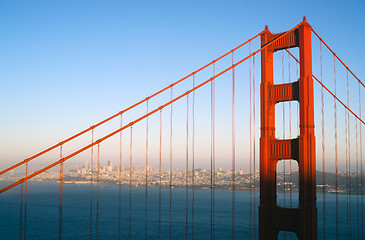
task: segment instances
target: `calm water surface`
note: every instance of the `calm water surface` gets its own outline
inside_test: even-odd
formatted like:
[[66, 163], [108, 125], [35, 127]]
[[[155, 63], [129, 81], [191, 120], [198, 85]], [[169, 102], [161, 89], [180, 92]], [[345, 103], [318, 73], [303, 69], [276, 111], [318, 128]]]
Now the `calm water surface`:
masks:
[[[59, 188], [57, 183], [49, 183], [29, 182], [28, 187], [27, 212], [27, 239], [58, 239], [58, 214]], [[90, 239], [90, 185], [82, 184], [65, 184], [63, 199], [63, 239]], [[258, 193], [242, 192], [236, 192], [235, 217], [235, 239], [242, 239], [253, 239], [254, 234], [258, 240], [258, 211], [259, 197]], [[98, 239], [118, 239], [119, 187], [110, 185], [100, 185]], [[211, 192], [207, 190], [195, 190], [194, 207], [194, 220], [192, 216], [192, 190], [188, 191], [188, 238], [192, 240], [193, 232], [192, 220], [194, 224], [194, 239], [211, 239], [211, 215], [210, 210]], [[0, 239], [19, 239], [20, 197], [20, 186], [0, 195]], [[351, 195], [351, 202], [348, 202], [347, 196], [339, 195], [339, 228], [340, 239], [348, 239], [351, 222], [351, 239], [361, 239], [361, 198], [355, 195]], [[232, 239], [232, 192], [217, 190], [215, 194], [215, 229], [214, 234], [216, 239]], [[186, 189], [172, 189], [171, 231], [172, 239], [186, 239]], [[144, 239], [146, 226], [145, 213], [145, 188], [132, 188], [131, 203], [132, 207], [131, 218], [131, 231], [132, 239]], [[159, 188], [148, 188], [147, 239], [159, 239]], [[169, 189], [161, 189], [161, 239], [169, 239], [170, 227], [170, 194]], [[336, 198], [334, 194], [326, 194], [326, 239], [335, 239], [335, 221], [336, 215], [335, 206]], [[122, 239], [129, 239], [129, 187], [122, 187], [121, 232]], [[319, 239], [323, 239], [323, 195], [318, 192], [317, 197]], [[96, 186], [94, 186], [92, 233], [94, 240], [96, 236]], [[292, 193], [292, 207], [297, 206], [298, 194]], [[284, 194], [280, 193], [277, 198], [280, 205], [284, 205]], [[289, 207], [289, 192], [285, 196], [285, 204]], [[347, 211], [347, 205], [351, 206], [351, 219]], [[256, 199], [256, 210], [254, 214], [254, 194]], [[284, 234], [280, 234], [280, 239], [284, 239]], [[286, 234], [287, 240], [290, 234]]]

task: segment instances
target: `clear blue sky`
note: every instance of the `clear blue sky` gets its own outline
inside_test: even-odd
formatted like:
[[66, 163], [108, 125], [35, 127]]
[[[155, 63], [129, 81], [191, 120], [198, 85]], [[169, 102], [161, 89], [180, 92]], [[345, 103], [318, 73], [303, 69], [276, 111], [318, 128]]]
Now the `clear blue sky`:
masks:
[[303, 1], [299, 3], [291, 1], [240, 1], [236, 0], [218, 1], [199, 1], [195, 0], [173, 1], [88, 1], [0, 1], [0, 107], [1, 111], [0, 126], [0, 160], [6, 163], [16, 162], [81, 130], [130, 105], [200, 67], [233, 48], [264, 29], [266, 23], [272, 32], [280, 32], [289, 29], [299, 23], [305, 15], [312, 26], [318, 32], [361, 79], [365, 77], [364, 46], [365, 1]]

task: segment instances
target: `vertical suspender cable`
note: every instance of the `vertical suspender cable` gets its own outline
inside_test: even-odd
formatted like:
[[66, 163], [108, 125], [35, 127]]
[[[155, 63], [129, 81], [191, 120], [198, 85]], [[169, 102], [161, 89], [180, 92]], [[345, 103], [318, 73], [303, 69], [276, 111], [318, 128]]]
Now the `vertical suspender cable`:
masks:
[[[210, 200], [210, 231], [211, 239], [213, 239], [213, 81], [215, 80], [211, 81], [211, 138], [210, 149], [211, 153], [210, 160], [210, 195], [211, 193]], [[215, 62], [214, 64], [213, 62], [213, 68], [214, 66]], [[214, 72], [213, 75], [214, 77]]]
[[[300, 133], [300, 121], [299, 108], [299, 104], [300, 104], [298, 101], [297, 108], [297, 134], [299, 137]], [[298, 62], [296, 62], [296, 81], [300, 80], [299, 79], [299, 71]]]
[[96, 211], [96, 240], [98, 240], [98, 235], [99, 217], [99, 191], [100, 173], [100, 144], [98, 144], [97, 147], [97, 194]]
[[[145, 178], [145, 185], [146, 183], [145, 190], [145, 239], [149, 238], [148, 237], [148, 126], [149, 128], [148, 116], [146, 119], [146, 160]], [[147, 99], [146, 106], [146, 113], [150, 112], [149, 111], [149, 102]]]
[[[26, 231], [27, 215], [27, 181], [25, 181], [25, 191], [24, 196], [25, 194], [24, 199], [24, 240], [26, 240]], [[28, 175], [28, 161], [26, 164], [26, 178]]]
[[350, 230], [351, 232], [350, 225], [350, 219], [349, 214], [350, 216], [349, 209], [349, 190], [350, 192], [349, 185], [349, 161], [348, 159], [349, 155], [349, 151], [348, 146], [349, 148], [349, 142], [348, 137], [349, 139], [348, 132], [349, 134], [348, 127], [348, 113], [345, 109], [345, 118], [346, 122], [345, 123], [346, 127], [345, 132], [346, 130], [346, 188], [347, 192], [346, 197], [347, 197], [346, 202], [347, 223], [347, 238], [350, 239]]
[[[118, 220], [118, 240], [122, 239], [121, 238], [121, 203], [122, 203], [121, 196], [122, 198], [121, 191], [121, 180], [122, 162], [122, 131], [120, 131], [120, 137], [119, 154], [119, 177], [118, 181], [119, 185], [119, 203]], [[120, 123], [120, 127], [124, 126], [123, 125], [122, 118], [122, 114], [121, 116]]]
[[[346, 198], [346, 213], [347, 219], [346, 217], [347, 223], [347, 238], [349, 239], [350, 230], [349, 227], [349, 185], [348, 180], [349, 182], [348, 172], [349, 174], [348, 167], [348, 129], [348, 125], [347, 121], [348, 121], [347, 111], [345, 109], [345, 131], [346, 153], [346, 191], [347, 191]], [[348, 85], [348, 80], [347, 82], [347, 87]]]
[[[292, 208], [292, 160], [290, 160], [289, 163], [289, 201], [289, 207]], [[289, 139], [292, 139], [292, 133], [291, 108], [291, 101], [289, 101]], [[290, 69], [291, 71], [290, 60], [290, 47], [288, 50], [288, 82], [291, 83], [291, 74]], [[290, 240], [292, 239], [292, 232], [289, 233]]]
[[129, 240], [133, 239], [132, 238], [132, 202], [132, 143], [133, 135], [132, 137], [133, 130], [133, 126], [131, 126], [130, 129], [130, 161], [129, 178]]
[[19, 231], [20, 240], [22, 239], [22, 221], [23, 221], [22, 217], [23, 209], [22, 210], [23, 206], [23, 182], [21, 185], [20, 203], [20, 233]]
[[[235, 71], [234, 73], [235, 68], [233, 66], [232, 71], [232, 239], [235, 239]], [[234, 52], [232, 52], [232, 67], [234, 64]]]
[[[335, 176], [336, 196], [336, 240], [340, 239], [339, 238], [338, 234], [339, 232], [338, 205], [338, 189], [339, 191], [338, 184], [338, 155], [337, 136], [337, 103], [335, 97], [334, 99], [334, 118], [335, 122], [334, 126], [335, 130]], [[336, 59], [334, 55], [334, 92], [335, 96], [337, 95], [337, 91], [336, 72]]]
[[188, 239], [188, 158], [189, 152], [188, 154], [189, 147], [188, 149], [189, 131], [189, 95], [187, 95], [187, 110], [186, 127], [186, 169], [185, 178], [186, 202], [186, 230], [185, 228], [186, 234], [186, 239]]
[[[300, 124], [299, 109], [299, 101], [297, 104], [296, 118], [297, 120], [297, 134], [298, 138], [300, 134], [300, 129], [299, 122]], [[296, 81], [299, 81], [299, 72], [298, 63], [296, 60]]]
[[161, 181], [161, 171], [162, 153], [162, 110], [160, 110], [160, 128], [159, 145], [159, 235], [158, 233], [159, 239], [161, 239]]
[[[92, 208], [93, 188], [93, 154], [93, 145], [91, 148], [91, 156], [90, 173], [90, 240], [92, 240]], [[91, 143], [95, 142], [94, 141], [94, 129], [92, 129], [92, 136]]]
[[[170, 106], [170, 172], [169, 197], [170, 197], [169, 202], [169, 234], [170, 240], [172, 239], [172, 128], [173, 130], [172, 120], [173, 108], [171, 103]], [[172, 101], [173, 95], [173, 89], [171, 86], [171, 91], [170, 98]]]
[[[326, 228], [325, 221], [326, 223], [325, 208], [326, 202], [325, 193], [326, 189], [325, 180], [325, 144], [324, 146], [325, 140], [324, 121], [324, 89], [322, 85], [321, 92], [321, 104], [322, 124], [322, 184], [323, 206], [322, 212], [323, 216], [323, 239], [327, 238], [326, 237]], [[322, 57], [322, 42], [320, 42], [320, 65], [321, 83], [323, 83], [323, 76]]]
[[[59, 182], [60, 180], [59, 199], [59, 237], [58, 235], [59, 239], [60, 240], [62, 239], [62, 207], [63, 189], [63, 162], [61, 162], [60, 165], [60, 177]], [[62, 159], [62, 144], [60, 147], [60, 159]]]
[[[283, 162], [283, 189], [284, 203], [284, 207], [286, 207], [286, 197], [285, 193], [286, 183], [286, 164], [284, 160]], [[285, 83], [284, 60], [284, 50], [282, 50], [282, 81], [283, 85]], [[283, 120], [282, 118], [283, 124], [283, 133], [282, 138], [285, 139], [285, 102], [283, 102]], [[284, 232], [284, 240], [286, 235]]]
[[[289, 188], [289, 203], [290, 209], [292, 206], [292, 160], [290, 160], [289, 167], [289, 179], [290, 183]], [[292, 139], [292, 131], [291, 126], [292, 123], [291, 118], [291, 101], [289, 101], [289, 139]], [[290, 65], [290, 57], [289, 52], [290, 54], [290, 49], [288, 49], [288, 82], [291, 83]], [[290, 238], [291, 240], [292, 233], [290, 233]]]
[[[352, 235], [351, 230], [352, 221], [351, 220], [351, 177], [350, 179], [351, 171], [351, 157], [350, 132], [350, 115], [348, 111], [347, 112], [347, 119], [348, 129], [347, 127], [348, 133], [348, 159], [349, 163], [348, 168], [348, 176], [347, 174], [348, 180], [348, 203], [349, 211], [348, 209], [349, 217], [349, 234], [350, 240]], [[349, 85], [348, 70], [346, 71], [347, 75], [347, 105], [349, 108]]]
[[[251, 84], [252, 86], [251, 80], [252, 82], [251, 73], [251, 57], [249, 60], [249, 99], [250, 97], [249, 104], [250, 104], [249, 111], [249, 159], [249, 181], [250, 187], [249, 185], [250, 199], [250, 203], [249, 207], [250, 215], [250, 240], [252, 239], [252, 88]], [[251, 56], [251, 41], [249, 44], [249, 53]]]
[[[255, 56], [252, 57], [253, 61], [253, 67], [252, 65], [253, 76], [253, 167], [254, 175], [253, 180], [255, 188], [256, 188], [256, 144], [255, 122], [256, 117], [255, 113], [256, 111], [255, 98], [255, 85], [256, 87], [255, 80]], [[254, 190], [254, 196], [253, 200], [254, 200], [253, 208], [254, 219], [253, 217], [254, 229], [254, 239], [256, 239], [256, 193]]]
[[[210, 221], [211, 239], [214, 239], [214, 127], [215, 129], [214, 123], [215, 113], [214, 115], [215, 108], [214, 101], [215, 91], [214, 84], [215, 80], [214, 78], [211, 82], [211, 145], [210, 143], [211, 151], [211, 160], [210, 165], [211, 163], [210, 176], [210, 191], [211, 195], [210, 210]], [[215, 62], [213, 62], [213, 78], [215, 75]]]
[[[284, 209], [286, 206], [286, 196], [285, 192], [286, 184], [286, 162], [284, 159], [283, 164], [283, 191]], [[282, 82], [284, 85], [285, 81], [285, 75], [284, 58], [284, 50], [282, 50]], [[283, 125], [283, 132], [282, 139], [285, 139], [285, 102], [283, 102], [283, 117], [282, 121]], [[284, 232], [283, 236], [285, 240], [286, 236], [286, 232]]]
[[[364, 236], [363, 231], [364, 224], [363, 219], [363, 177], [362, 152], [362, 124], [360, 124], [360, 183], [361, 189], [360, 187], [361, 201], [361, 238], [363, 239]], [[361, 100], [360, 81], [359, 83], [359, 108], [360, 120], [361, 118]]]
[[[212, 137], [213, 137], [212, 141], [213, 145], [213, 174], [213, 203], [212, 209], [213, 213], [213, 222], [212, 220], [213, 228], [213, 240], [215, 239], [215, 187], [216, 167], [215, 148], [215, 98], [215, 79], [213, 79], [213, 132]], [[215, 77], [215, 63], [213, 66], [213, 73]]]
[[[193, 91], [192, 114], [192, 240], [194, 239], [194, 216], [195, 196], [195, 91]], [[193, 75], [193, 88], [195, 88], [195, 75]]]
[[359, 166], [358, 162], [359, 158], [358, 153], [358, 119], [355, 119], [356, 144], [356, 212], [357, 230], [357, 237], [360, 238], [359, 229], [360, 229], [359, 220], [359, 188], [358, 190], [359, 182], [359, 174], [358, 169], [359, 171], [358, 164]]

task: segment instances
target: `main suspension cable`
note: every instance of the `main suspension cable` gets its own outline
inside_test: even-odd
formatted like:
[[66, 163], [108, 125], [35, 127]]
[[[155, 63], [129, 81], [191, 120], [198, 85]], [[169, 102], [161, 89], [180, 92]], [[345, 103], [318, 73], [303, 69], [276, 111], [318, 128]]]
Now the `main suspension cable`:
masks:
[[[365, 125], [365, 121], [362, 119], [355, 113], [344, 103], [338, 98], [336, 94], [335, 94], [330, 90], [322, 83], [321, 82], [316, 76], [312, 75], [312, 78], [314, 78], [327, 92], [333, 96], [335, 100], [336, 100], [349, 112], [363, 124]], [[295, 56], [290, 53], [289, 53], [298, 63], [299, 61]]]
[[[66, 143], [92, 130], [101, 125], [130, 110], [136, 107], [150, 99], [164, 92], [170, 88], [182, 82], [190, 77], [195, 74], [201, 71], [228, 55], [232, 52], [242, 47], [256, 38], [261, 35], [262, 31], [253, 37], [226, 53], [209, 63], [200, 68], [192, 73], [184, 77], [155, 93], [140, 101], [133, 105], [132, 105], [125, 109], [94, 125], [56, 144], [18, 163], [0, 172], [0, 176], [1, 175], [28, 162]], [[286, 34], [283, 35], [272, 41], [274, 42], [278, 39], [284, 37]], [[293, 29], [299, 26], [299, 24], [293, 28]]]
[[[61, 162], [63, 162], [69, 159], [90, 148], [96, 144], [101, 142], [107, 139], [123, 130], [132, 126], [138, 122], [151, 115], [155, 113], [159, 110], [186, 96], [197, 89], [212, 81], [216, 78], [222, 75], [228, 71], [242, 63], [251, 57], [252, 57], [261, 51], [287, 35], [294, 29], [301, 25], [303, 23], [300, 23], [288, 31], [275, 38], [248, 56], [235, 63], [234, 65], [227, 68], [219, 73], [213, 77], [203, 82], [198, 85], [193, 89], [191, 89], [170, 101], [153, 110], [153, 111], [138, 118], [134, 121], [110, 133], [99, 139], [94, 143], [89, 144], [63, 158], [62, 160], [59, 160], [33, 173], [26, 177], [19, 180], [12, 184], [11, 184], [4, 188], [0, 189], [0, 193], [4, 192], [22, 183], [31, 178], [36, 176], [45, 171], [57, 165]], [[350, 110], [353, 115], [354, 113]], [[364, 121], [361, 122], [365, 123]]]
[[331, 52], [334, 56], [334, 57], [338, 59], [347, 70], [348, 71], [352, 74], [363, 87], [365, 87], [365, 84], [352, 72], [349, 68], [337, 55], [326, 43], [317, 33], [313, 28], [311, 29], [312, 31], [320, 40]]

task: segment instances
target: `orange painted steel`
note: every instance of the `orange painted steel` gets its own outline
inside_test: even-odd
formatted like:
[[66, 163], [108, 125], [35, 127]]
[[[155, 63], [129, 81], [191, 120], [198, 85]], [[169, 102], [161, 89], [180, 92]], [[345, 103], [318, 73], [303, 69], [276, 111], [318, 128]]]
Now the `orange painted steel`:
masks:
[[[62, 240], [62, 220], [63, 196], [63, 163], [61, 163], [60, 166], [60, 175], [59, 182], [60, 180], [59, 193], [59, 232], [58, 239], [61, 240]], [[60, 147], [60, 158], [62, 158], [62, 144]]]
[[[23, 239], [25, 240], [27, 236], [27, 197], [28, 199], [27, 194], [28, 190], [27, 186], [28, 182], [26, 180], [25, 182], [25, 187], [24, 191], [25, 189], [24, 196], [24, 234]], [[28, 176], [28, 169], [29, 165], [30, 164], [26, 163], [26, 176]]]
[[[236, 154], [235, 145], [236, 140], [235, 135], [235, 72], [235, 68], [232, 68], [232, 134], [232, 184], [232, 239], [234, 240], [235, 238], [235, 189], [236, 185], [235, 174], [235, 168], [236, 162], [235, 164], [236, 159], [235, 156]], [[232, 51], [232, 66], [234, 63], [234, 54]]]
[[[122, 239], [121, 238], [121, 224], [122, 206], [122, 195], [121, 191], [122, 179], [122, 174], [121, 176], [122, 170], [122, 132], [120, 132], [119, 145], [119, 158], [118, 181], [119, 189], [118, 208], [119, 206], [118, 213], [118, 240]], [[120, 127], [124, 126], [123, 125], [123, 116], [121, 115], [120, 123]]]
[[300, 133], [298, 141], [299, 147], [298, 151], [299, 157], [298, 161], [299, 179], [299, 209], [301, 217], [299, 221], [298, 234], [299, 232], [299, 239], [317, 239], [317, 218], [316, 195], [316, 171], [315, 138], [314, 113], [314, 99], [312, 73], [312, 60], [311, 37], [311, 26], [307, 23], [299, 27], [299, 42], [300, 62], [299, 95], [300, 121]]
[[21, 184], [20, 202], [20, 221], [19, 219], [20, 227], [19, 232], [20, 240], [22, 240], [22, 228], [23, 216], [22, 218], [23, 210], [23, 184]]
[[312, 31], [320, 40], [331, 52], [343, 65], [358, 81], [363, 87], [365, 87], [364, 83], [352, 72], [349, 68], [337, 55], [324, 41], [316, 32], [312, 27]]
[[158, 229], [158, 235], [160, 240], [161, 238], [161, 201], [162, 197], [161, 195], [162, 177], [161, 173], [162, 165], [162, 110], [159, 111], [160, 124], [159, 141], [159, 172], [158, 170], [159, 176], [159, 203], [158, 214], [159, 212], [158, 219], [159, 224]]
[[[107, 139], [129, 127], [133, 126], [135, 123], [139, 122], [147, 117], [168, 106], [187, 95], [196, 90], [200, 88], [213, 80], [227, 72], [233, 68], [239, 65], [251, 57], [255, 55], [259, 52], [267, 48], [270, 44], [266, 44], [266, 45], [262, 47], [236, 63], [222, 71], [218, 74], [205, 81], [200, 84], [177, 97], [170, 101], [164, 104], [159, 107], [124, 126], [112, 132], [92, 143], [80, 149], [57, 161], [31, 174], [4, 188], [0, 189], [0, 193], [4, 192], [38, 175], [43, 172], [48, 170], [69, 159], [97, 144]], [[270, 43], [274, 43], [280, 39], [285, 36], [292, 30], [300, 26], [303, 23], [300, 23], [294, 27], [290, 30], [271, 40]], [[131, 107], [127, 108], [130, 109]]]
[[100, 144], [98, 144], [97, 147], [97, 191], [96, 208], [96, 240], [98, 240], [99, 222], [99, 192], [100, 174]]
[[[345, 104], [330, 90], [315, 76], [313, 74], [312, 76], [321, 86], [337, 100], [346, 109], [363, 124], [365, 125], [365, 121], [360, 117], [356, 114]], [[300, 62], [292, 53], [289, 53], [299, 64]]]
[[[250, 194], [250, 202], [249, 206], [250, 216], [250, 223], [249, 227], [250, 231], [249, 238], [251, 240], [252, 238], [252, 200], [251, 202], [252, 196], [252, 141], [252, 92], [252, 68], [251, 70], [252, 62], [250, 58], [249, 65], [249, 107], [249, 156], [249, 175], [250, 183], [249, 181], [250, 186], [249, 190]], [[249, 53], [251, 53], [251, 42], [249, 45]]]
[[130, 129], [130, 139], [129, 158], [129, 196], [129, 239], [131, 239], [132, 233], [132, 172], [133, 174], [132, 163], [133, 159], [132, 155], [133, 131], [133, 126], [131, 126]]
[[[325, 240], [326, 236], [326, 216], [325, 212], [326, 208], [326, 199], [325, 170], [325, 126], [324, 128], [325, 123], [324, 104], [324, 90], [322, 86], [321, 91], [321, 115], [322, 141], [322, 183], [323, 187], [322, 190], [323, 204], [322, 208], [323, 220], [323, 237]], [[322, 54], [322, 45], [320, 41], [320, 79], [322, 83], [323, 81], [323, 73]]]
[[[172, 148], [172, 144], [173, 124], [173, 107], [171, 104], [170, 109], [170, 131], [169, 158], [169, 203], [169, 239], [171, 240], [172, 238], [172, 165], [172, 159], [173, 153]], [[173, 97], [173, 88], [171, 88], [170, 97], [171, 101]], [[147, 180], [146, 182], [146, 190], [147, 188]], [[147, 239], [147, 236], [144, 237]], [[194, 75], [193, 78], [194, 80]]]
[[[122, 239], [121, 238], [121, 232], [122, 214], [122, 161], [123, 157], [122, 153], [123, 151], [122, 146], [122, 132], [120, 132], [119, 139], [119, 157], [118, 182], [119, 187], [118, 210], [118, 240]], [[123, 115], [120, 115], [120, 127], [123, 127]]]
[[[256, 94], [255, 87], [253, 87], [253, 107], [252, 105], [253, 109], [253, 169], [254, 173], [253, 178], [254, 187], [256, 184], [256, 143], [255, 138], [256, 140], [256, 123], [255, 125], [256, 119], [256, 103], [255, 98], [256, 100]], [[253, 238], [256, 239], [256, 223], [255, 225], [256, 219], [256, 195], [254, 192], [253, 197], [253, 207], [254, 205], [253, 214], [253, 220], [254, 224], [253, 231]], [[253, 55], [252, 62], [252, 71], [253, 73], [252, 78], [252, 82], [253, 86], [256, 86], [255, 73], [255, 58]]]
[[[145, 190], [145, 239], [149, 238], [148, 237], [148, 168], [148, 135], [149, 131], [148, 130], [149, 125], [148, 116], [146, 119], [146, 131], [145, 154], [145, 167], [146, 165], [145, 174], [145, 185], [146, 183]], [[149, 109], [149, 101], [147, 101], [146, 104], [146, 113], [148, 113]], [[122, 128], [122, 125], [121, 126]]]
[[[93, 154], [94, 156], [93, 149], [93, 145], [91, 148], [90, 169], [90, 223], [89, 227], [90, 231], [90, 240], [92, 240], [93, 224], [93, 188]], [[91, 135], [91, 143], [95, 142], [94, 141], [94, 130], [92, 130]]]
[[[316, 196], [316, 169], [314, 123], [314, 105], [312, 71], [311, 38], [311, 28], [304, 18], [303, 21], [296, 30], [292, 29], [284, 33], [289, 37], [284, 38], [277, 44], [271, 44], [266, 49], [261, 52], [261, 112], [260, 162], [260, 196], [259, 219], [259, 239], [264, 240], [277, 239], [279, 231], [289, 231], [297, 234], [298, 239], [317, 239], [317, 219]], [[298, 161], [299, 177], [299, 208], [284, 208], [277, 206], [276, 185], [276, 169], [278, 161], [292, 159]], [[273, 95], [274, 82], [273, 81], [273, 55], [275, 51], [292, 47], [299, 47], [300, 57], [301, 62], [300, 69], [300, 75], [298, 83], [291, 83], [293, 88], [288, 88], [288, 84], [279, 84], [275, 86], [276, 92], [279, 97]], [[275, 138], [275, 107], [277, 100], [284, 101], [298, 100], [300, 111], [300, 134], [298, 138], [292, 139], [279, 140]], [[282, 36], [285, 34], [272, 34], [267, 27], [261, 36], [261, 45], [266, 47], [268, 42], [277, 35]], [[284, 94], [286, 89], [291, 89], [292, 94]], [[299, 84], [295, 88], [294, 84]]]
[[186, 240], [188, 240], [188, 234], [189, 224], [188, 220], [189, 218], [188, 214], [189, 204], [188, 198], [189, 200], [188, 183], [188, 178], [189, 154], [189, 93], [186, 97], [187, 101], [186, 102], [187, 109], [186, 122], [186, 163], [185, 182], [185, 190], [186, 206], [186, 215], [185, 226]]
[[52, 150], [78, 137], [115, 118], [116, 117], [136, 107], [141, 104], [158, 95], [176, 85], [206, 68], [211, 65], [238, 49], [250, 42], [259, 36], [263, 32], [261, 32], [256, 35], [240, 45], [228, 52], [202, 67], [188, 75], [175, 82], [155, 93], [123, 110], [88, 128], [50, 147], [16, 164], [7, 168], [0, 172], [0, 176], [5, 173], [26, 163]]
[[[210, 102], [210, 154], [210, 239], [214, 239], [214, 228], [215, 224], [214, 217], [215, 210], [214, 201], [215, 194], [214, 192], [215, 160], [215, 81], [213, 81], [215, 80], [211, 81]], [[213, 64], [213, 76], [215, 76], [215, 64]], [[250, 45], [251, 47], [251, 42]], [[251, 55], [251, 50], [250, 53]]]
[[[195, 91], [193, 92], [192, 107], [192, 224], [191, 222], [192, 230], [192, 240], [194, 239], [194, 223], [195, 203]], [[195, 87], [195, 75], [193, 75], [193, 87]]]
[[[337, 132], [338, 134], [337, 125], [337, 103], [335, 99], [334, 100], [334, 116], [335, 124], [334, 122], [335, 140], [335, 176], [336, 196], [336, 240], [338, 240], [339, 226], [338, 203], [339, 202], [338, 195], [338, 152], [338, 137]], [[337, 93], [337, 89], [336, 70], [336, 60], [334, 56], [334, 90], [335, 96]]]

